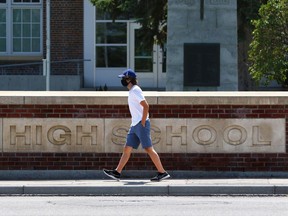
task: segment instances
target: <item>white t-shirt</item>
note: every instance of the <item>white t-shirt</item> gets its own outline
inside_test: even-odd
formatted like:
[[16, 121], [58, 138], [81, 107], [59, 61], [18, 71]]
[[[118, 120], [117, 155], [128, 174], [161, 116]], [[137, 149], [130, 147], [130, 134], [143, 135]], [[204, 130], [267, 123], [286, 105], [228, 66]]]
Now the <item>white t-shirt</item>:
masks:
[[[140, 103], [140, 102], [145, 100], [145, 98], [141, 89], [138, 85], [134, 85], [129, 91], [128, 100], [129, 109], [132, 117], [132, 121], [131, 126], [135, 126], [137, 124], [142, 120], [143, 112], [143, 107]], [[149, 118], [149, 114], [148, 113], [147, 119]]]

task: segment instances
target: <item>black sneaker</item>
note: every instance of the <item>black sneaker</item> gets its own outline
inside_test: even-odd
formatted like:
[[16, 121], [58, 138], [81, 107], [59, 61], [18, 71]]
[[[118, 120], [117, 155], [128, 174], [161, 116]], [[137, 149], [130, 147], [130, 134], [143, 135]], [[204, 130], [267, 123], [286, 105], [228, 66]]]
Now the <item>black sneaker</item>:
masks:
[[121, 174], [115, 170], [111, 170], [103, 169], [104, 174], [105, 174], [111, 178], [119, 181], [120, 179]]
[[167, 172], [161, 173], [158, 172], [157, 176], [156, 176], [149, 180], [154, 181], [160, 181], [165, 179], [170, 178], [170, 176]]

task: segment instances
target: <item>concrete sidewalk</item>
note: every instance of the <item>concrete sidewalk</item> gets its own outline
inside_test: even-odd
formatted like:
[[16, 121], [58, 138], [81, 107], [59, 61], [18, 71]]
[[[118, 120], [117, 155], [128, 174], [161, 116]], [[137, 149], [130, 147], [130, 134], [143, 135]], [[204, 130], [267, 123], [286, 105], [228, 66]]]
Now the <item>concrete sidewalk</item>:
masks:
[[288, 195], [288, 179], [270, 178], [255, 179], [251, 178], [239, 179], [233, 178], [235, 179], [170, 179], [159, 182], [152, 182], [146, 179], [144, 180], [138, 179], [136, 180], [130, 179], [118, 181], [108, 179], [86, 180], [39, 180], [4, 181], [0, 181], [0, 195], [54, 195], [59, 196], [63, 195], [80, 196], [90, 195], [99, 196], [181, 196], [199, 196], [222, 195]]

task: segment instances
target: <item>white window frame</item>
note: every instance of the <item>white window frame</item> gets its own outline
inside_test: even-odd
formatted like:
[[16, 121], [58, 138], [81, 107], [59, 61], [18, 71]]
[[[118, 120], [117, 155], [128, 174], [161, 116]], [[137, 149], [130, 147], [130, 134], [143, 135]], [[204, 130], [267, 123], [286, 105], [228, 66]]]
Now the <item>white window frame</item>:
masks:
[[[13, 0], [12, 4], [16, 5], [14, 4], [21, 5], [19, 4], [24, 5], [22, 4], [30, 5], [33, 4], [31, 5], [36, 5], [34, 4], [38, 5], [42, 4], [42, 0], [39, 0], [39, 2], [15, 2], [15, 0]], [[20, 0], [22, 1], [24, 0]], [[33, 0], [29, 0], [31, 1]]]
[[[3, 5], [7, 5], [5, 4], [0, 3], [0, 9], [5, 9], [6, 15], [6, 25], [5, 23], [6, 31], [6, 51], [7, 51], [7, 11], [6, 6], [4, 7], [1, 6]], [[7, 52], [5, 52], [0, 52], [0, 54], [5, 53]]]
[[[0, 8], [2, 8], [6, 9], [6, 52], [0, 52], [0, 55], [4, 57], [11, 57], [16, 56], [14, 57], [29, 56], [42, 56], [43, 54], [43, 4], [43, 0], [39, 0], [39, 2], [14, 2], [14, 0], [7, 0], [6, 3], [0, 3]], [[40, 11], [40, 51], [38, 52], [14, 52], [13, 49], [13, 9], [39, 9]]]
[[[126, 24], [126, 43], [97, 43], [96, 39], [95, 42], [95, 50], [98, 47], [126, 47], [126, 66], [122, 66], [126, 68], [129, 62], [129, 49], [128, 44], [129, 22], [132, 22], [128, 20], [114, 20], [116, 21], [110, 20], [96, 20], [95, 25], [96, 27], [97, 25], [97, 23], [122, 23]], [[97, 62], [96, 60], [95, 65], [95, 67], [98, 68], [102, 69], [111, 68], [116, 68], [118, 67], [98, 67], [96, 66]], [[97, 29], [95, 26], [95, 30], [97, 31]], [[120, 67], [117, 68], [121, 68], [122, 67]], [[96, 33], [95, 34], [96, 36]], [[97, 53], [96, 54], [97, 56]]]

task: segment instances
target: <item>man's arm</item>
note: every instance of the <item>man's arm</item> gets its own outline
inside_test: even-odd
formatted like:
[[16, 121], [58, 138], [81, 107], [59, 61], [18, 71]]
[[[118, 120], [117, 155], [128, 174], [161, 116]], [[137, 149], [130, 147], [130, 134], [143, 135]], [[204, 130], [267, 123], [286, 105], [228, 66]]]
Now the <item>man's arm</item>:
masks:
[[149, 105], [146, 100], [141, 101], [140, 103], [143, 107], [143, 113], [141, 123], [143, 127], [145, 127], [145, 123], [149, 112]]

